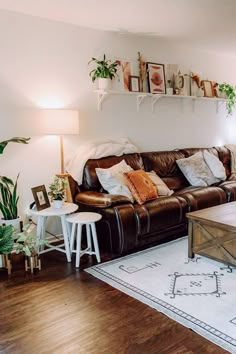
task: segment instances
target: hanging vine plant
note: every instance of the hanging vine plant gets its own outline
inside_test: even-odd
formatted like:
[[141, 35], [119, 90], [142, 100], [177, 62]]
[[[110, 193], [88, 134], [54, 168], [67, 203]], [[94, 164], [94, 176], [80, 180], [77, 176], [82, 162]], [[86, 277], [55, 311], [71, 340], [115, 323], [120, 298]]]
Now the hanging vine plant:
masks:
[[224, 82], [222, 84], [218, 84], [218, 86], [217, 86], [219, 91], [225, 94], [227, 98], [226, 107], [229, 115], [231, 115], [233, 111], [233, 109], [236, 103], [236, 87]]

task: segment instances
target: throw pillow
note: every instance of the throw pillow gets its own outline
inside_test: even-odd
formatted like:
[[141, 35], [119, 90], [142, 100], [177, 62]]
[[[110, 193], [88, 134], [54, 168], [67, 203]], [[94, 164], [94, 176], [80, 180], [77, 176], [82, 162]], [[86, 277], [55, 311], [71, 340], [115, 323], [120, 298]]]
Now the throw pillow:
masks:
[[142, 204], [148, 200], [157, 198], [158, 194], [157, 195], [157, 190], [155, 185], [145, 171], [141, 170], [135, 170], [137, 171], [132, 171], [124, 173], [124, 178], [125, 182], [129, 188], [132, 193], [133, 196], [138, 203], [138, 204]]
[[132, 194], [129, 189], [124, 182], [123, 173], [126, 172], [134, 170], [124, 161], [126, 160], [122, 160], [121, 162], [109, 168], [103, 169], [105, 168], [96, 168], [96, 173], [99, 180], [99, 181], [104, 189], [105, 190], [110, 194], [115, 194], [127, 196], [133, 203], [134, 200]]
[[218, 157], [212, 154], [207, 151], [204, 151], [203, 154], [205, 161], [207, 165], [208, 166], [215, 177], [221, 180], [225, 180], [226, 178], [226, 174], [225, 169], [222, 162], [220, 161]]
[[220, 181], [220, 180], [215, 177], [214, 176], [204, 160], [202, 152], [200, 151], [191, 156], [187, 158], [176, 160], [176, 162], [182, 172], [186, 178], [192, 186], [204, 186], [211, 185]]
[[147, 172], [147, 174], [156, 186], [157, 190], [159, 196], [169, 196], [173, 194], [174, 192], [174, 191], [169, 189], [168, 187], [163, 181], [155, 172], [156, 171], [149, 171], [151, 172]]

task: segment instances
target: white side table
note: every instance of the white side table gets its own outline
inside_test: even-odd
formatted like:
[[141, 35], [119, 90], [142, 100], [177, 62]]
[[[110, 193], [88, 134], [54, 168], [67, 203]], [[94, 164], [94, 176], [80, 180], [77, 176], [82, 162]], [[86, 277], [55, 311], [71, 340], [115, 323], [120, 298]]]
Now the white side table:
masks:
[[[74, 252], [76, 253], [76, 260], [75, 265], [77, 269], [80, 264], [80, 259], [84, 254], [95, 255], [99, 263], [101, 262], [99, 248], [97, 238], [96, 228], [95, 223], [103, 217], [99, 214], [94, 212], [80, 212], [74, 214], [67, 217], [67, 222], [72, 224], [71, 236], [70, 241], [71, 253]], [[82, 249], [81, 246], [82, 229], [83, 225], [86, 225], [87, 247], [86, 249]], [[76, 232], [76, 226], [77, 226], [76, 249], [74, 249], [75, 236]], [[92, 238], [90, 237], [92, 233]], [[94, 251], [93, 249], [94, 245]], [[93, 246], [92, 245], [93, 242]]]
[[57, 209], [52, 206], [43, 210], [39, 211], [35, 210], [31, 210], [32, 215], [38, 216], [37, 225], [37, 236], [39, 240], [44, 240], [45, 234], [45, 229], [47, 218], [51, 216], [56, 216], [60, 217], [62, 228], [64, 243], [56, 246], [51, 244], [47, 244], [48, 249], [44, 249], [44, 245], [39, 247], [39, 254], [45, 253], [50, 251], [55, 250], [65, 253], [67, 257], [67, 261], [71, 263], [71, 254], [69, 244], [69, 237], [68, 226], [66, 220], [66, 215], [70, 214], [74, 212], [78, 209], [78, 205], [71, 203], [64, 203], [61, 208]]

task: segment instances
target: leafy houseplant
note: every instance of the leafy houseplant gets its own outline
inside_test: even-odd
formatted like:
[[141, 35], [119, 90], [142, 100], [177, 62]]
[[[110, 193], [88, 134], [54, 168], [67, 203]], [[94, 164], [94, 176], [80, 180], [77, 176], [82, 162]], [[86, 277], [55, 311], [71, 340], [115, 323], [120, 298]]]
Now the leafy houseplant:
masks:
[[[12, 220], [17, 219], [18, 215], [18, 210], [17, 206], [19, 198], [17, 195], [17, 185], [19, 174], [15, 182], [11, 179], [5, 176], [0, 176], [0, 210], [3, 216], [4, 220]], [[0, 154], [3, 154], [3, 151], [10, 141], [11, 142], [27, 144], [30, 139], [31, 138], [15, 137], [10, 139], [0, 142]]]
[[5, 176], [0, 176], [0, 210], [3, 216], [4, 221], [5, 220], [13, 220], [18, 218], [18, 206], [17, 208], [19, 197], [17, 194], [17, 184], [19, 176], [19, 173], [14, 183], [12, 179], [11, 179]]
[[118, 65], [116, 61], [112, 62], [111, 60], [106, 59], [105, 53], [102, 60], [97, 59], [93, 57], [89, 62], [88, 64], [93, 63], [95, 63], [97, 67], [90, 71], [89, 75], [92, 79], [92, 83], [93, 82], [98, 79], [107, 79], [111, 80], [115, 77], [117, 70], [117, 65]]
[[52, 197], [53, 200], [63, 200], [65, 195], [66, 189], [66, 188], [68, 185], [67, 179], [60, 177], [55, 176], [54, 179], [53, 184], [52, 182], [49, 186], [50, 192], [49, 190], [48, 195]]
[[13, 236], [14, 230], [13, 226], [12, 225], [8, 225], [6, 226], [0, 225], [0, 254], [7, 254], [11, 252], [13, 248], [14, 242]]
[[217, 86], [219, 91], [226, 94], [227, 98], [226, 107], [229, 115], [231, 115], [233, 110], [233, 108], [236, 102], [236, 87], [224, 82], [222, 84], [218, 84]]

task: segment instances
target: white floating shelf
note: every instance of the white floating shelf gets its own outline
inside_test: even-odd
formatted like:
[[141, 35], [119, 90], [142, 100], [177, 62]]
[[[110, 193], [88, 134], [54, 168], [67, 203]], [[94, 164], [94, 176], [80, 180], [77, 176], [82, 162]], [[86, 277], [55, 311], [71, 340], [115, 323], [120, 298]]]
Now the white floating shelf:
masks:
[[144, 100], [145, 99], [149, 97], [151, 98], [151, 106], [152, 112], [154, 112], [154, 108], [157, 101], [163, 98], [165, 99], [167, 98], [169, 99], [192, 100], [194, 105], [193, 107], [195, 107], [195, 101], [198, 100], [208, 101], [215, 102], [216, 104], [216, 108], [217, 114], [219, 109], [219, 105], [227, 101], [223, 98], [211, 97], [204, 97], [188, 96], [176, 95], [158, 94], [154, 94], [143, 92], [139, 92], [117, 91], [113, 91], [95, 90], [94, 92], [96, 93], [97, 97], [97, 109], [100, 111], [102, 108], [102, 104], [103, 102], [108, 96], [117, 95], [135, 96], [136, 98], [137, 111], [141, 110], [140, 109], [140, 106]]

